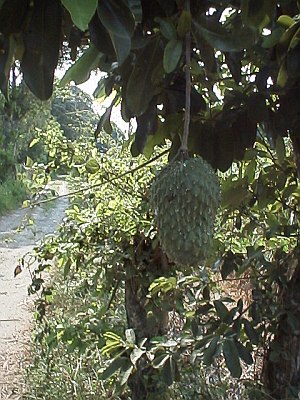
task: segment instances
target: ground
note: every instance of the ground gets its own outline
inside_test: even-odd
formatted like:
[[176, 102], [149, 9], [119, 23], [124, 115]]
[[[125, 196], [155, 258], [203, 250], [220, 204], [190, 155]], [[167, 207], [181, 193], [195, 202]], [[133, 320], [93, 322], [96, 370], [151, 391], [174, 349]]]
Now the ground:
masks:
[[[14, 278], [14, 272], [23, 256], [26, 255], [26, 260], [30, 260], [30, 254], [35, 244], [46, 235], [54, 232], [64, 215], [64, 211], [68, 202], [67, 198], [62, 198], [49, 205], [32, 209], [20, 209], [0, 218], [0, 400], [9, 399], [21, 399], [24, 383], [25, 369], [30, 357], [30, 347], [31, 331], [33, 320], [33, 305], [34, 299], [28, 295], [28, 286], [30, 282], [30, 272], [26, 267]], [[66, 187], [65, 183], [59, 183], [58, 190], [60, 194], [66, 193]], [[29, 226], [28, 222], [31, 218], [35, 221]]]

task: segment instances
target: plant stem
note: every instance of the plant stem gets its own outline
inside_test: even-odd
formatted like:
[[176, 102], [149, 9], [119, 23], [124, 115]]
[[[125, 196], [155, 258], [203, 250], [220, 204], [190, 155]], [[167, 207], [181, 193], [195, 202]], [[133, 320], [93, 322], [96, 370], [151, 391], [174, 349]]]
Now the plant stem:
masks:
[[147, 166], [169, 152], [169, 149], [166, 149], [159, 154], [155, 156], [149, 160], [134, 168], [126, 171], [117, 176], [112, 177], [111, 179], [104, 182], [99, 183], [83, 188], [64, 194], [60, 195], [47, 199], [32, 203], [31, 203], [27, 206], [23, 207], [24, 209], [29, 208], [43, 204], [62, 198], [70, 197], [70, 196], [78, 194], [94, 188], [97, 188], [106, 184], [114, 182], [114, 181], [123, 177], [134, 173], [143, 168]]
[[[185, 105], [184, 129], [182, 140], [181, 151], [183, 153], [188, 153], [188, 140], [190, 121], [191, 97], [191, 70], [190, 72], [191, 64], [191, 35], [189, 30], [185, 37], [185, 78], [186, 82]], [[190, 12], [190, 0], [186, 0], [186, 11]]]

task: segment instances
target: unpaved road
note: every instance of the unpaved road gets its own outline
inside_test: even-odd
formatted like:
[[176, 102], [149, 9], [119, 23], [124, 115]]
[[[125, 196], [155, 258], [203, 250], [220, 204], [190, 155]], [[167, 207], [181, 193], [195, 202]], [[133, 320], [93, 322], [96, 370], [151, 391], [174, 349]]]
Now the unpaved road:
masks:
[[[23, 377], [28, 355], [28, 348], [30, 340], [32, 319], [32, 298], [28, 297], [27, 289], [30, 282], [29, 272], [26, 268], [14, 278], [14, 270], [23, 256], [30, 253], [35, 244], [46, 235], [55, 231], [64, 214], [68, 202], [68, 198], [62, 198], [52, 203], [42, 207], [37, 207], [31, 210], [20, 209], [0, 218], [0, 400], [9, 399], [22, 399], [22, 394]], [[66, 193], [67, 189], [65, 182], [59, 182], [57, 190], [61, 194]], [[28, 216], [34, 219], [34, 225], [28, 225]], [[18, 232], [20, 225], [22, 230]]]

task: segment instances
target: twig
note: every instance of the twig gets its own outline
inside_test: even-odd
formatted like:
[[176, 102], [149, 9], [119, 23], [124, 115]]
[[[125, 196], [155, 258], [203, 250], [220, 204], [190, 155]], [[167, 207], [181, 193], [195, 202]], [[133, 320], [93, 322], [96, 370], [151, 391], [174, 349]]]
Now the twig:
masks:
[[[181, 152], [187, 154], [188, 150], [188, 141], [190, 121], [191, 97], [191, 36], [190, 31], [186, 33], [185, 40], [185, 57], [186, 61], [185, 70], [186, 90], [185, 97], [185, 108], [184, 125], [184, 129], [181, 148]], [[190, 0], [186, 0], [186, 11], [190, 12]]]
[[121, 174], [112, 178], [112, 179], [83, 188], [75, 190], [71, 192], [53, 197], [53, 198], [41, 200], [42, 201], [32, 203], [27, 206], [24, 207], [24, 209], [29, 208], [50, 202], [58, 199], [63, 198], [69, 197], [88, 190], [99, 187], [106, 184], [111, 183], [116, 180], [128, 175], [132, 174], [145, 167], [158, 159], [169, 152], [169, 149], [166, 149], [158, 155], [138, 166], [132, 169], [128, 170]]

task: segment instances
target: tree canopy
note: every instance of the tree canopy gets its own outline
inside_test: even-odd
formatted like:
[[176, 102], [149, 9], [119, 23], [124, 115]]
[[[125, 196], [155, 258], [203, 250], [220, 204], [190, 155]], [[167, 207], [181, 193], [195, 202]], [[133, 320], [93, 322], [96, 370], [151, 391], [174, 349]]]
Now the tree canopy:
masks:
[[[100, 79], [95, 96], [113, 96], [113, 104], [120, 102], [124, 121], [136, 117], [137, 127], [131, 151], [134, 156], [142, 153], [149, 154], [155, 145], [171, 140], [170, 158], [174, 157], [179, 149], [183, 127], [183, 114], [185, 95], [185, 70], [184, 38], [187, 33], [191, 33], [192, 41], [191, 67], [192, 81], [189, 152], [203, 156], [215, 168], [225, 171], [233, 161], [242, 159], [245, 149], [254, 143], [258, 126], [262, 127], [269, 137], [283, 136], [290, 132], [295, 148], [298, 148], [299, 104], [300, 23], [297, 17], [299, 10], [297, 1], [251, 0], [211, 0], [201, 1], [191, 0], [189, 11], [184, 0], [151, 1], [143, 0], [89, 0], [85, 1], [51, 0], [2, 0], [0, 4], [0, 84], [2, 92], [8, 97], [9, 72], [12, 61], [19, 60], [25, 82], [33, 93], [42, 100], [51, 97], [55, 69], [61, 56], [66, 57], [66, 48], [74, 63], [62, 78], [62, 85], [73, 80], [78, 84], [88, 79], [91, 70], [99, 68], [106, 76]], [[103, 127], [110, 115], [109, 110], [100, 121], [99, 130]]]

